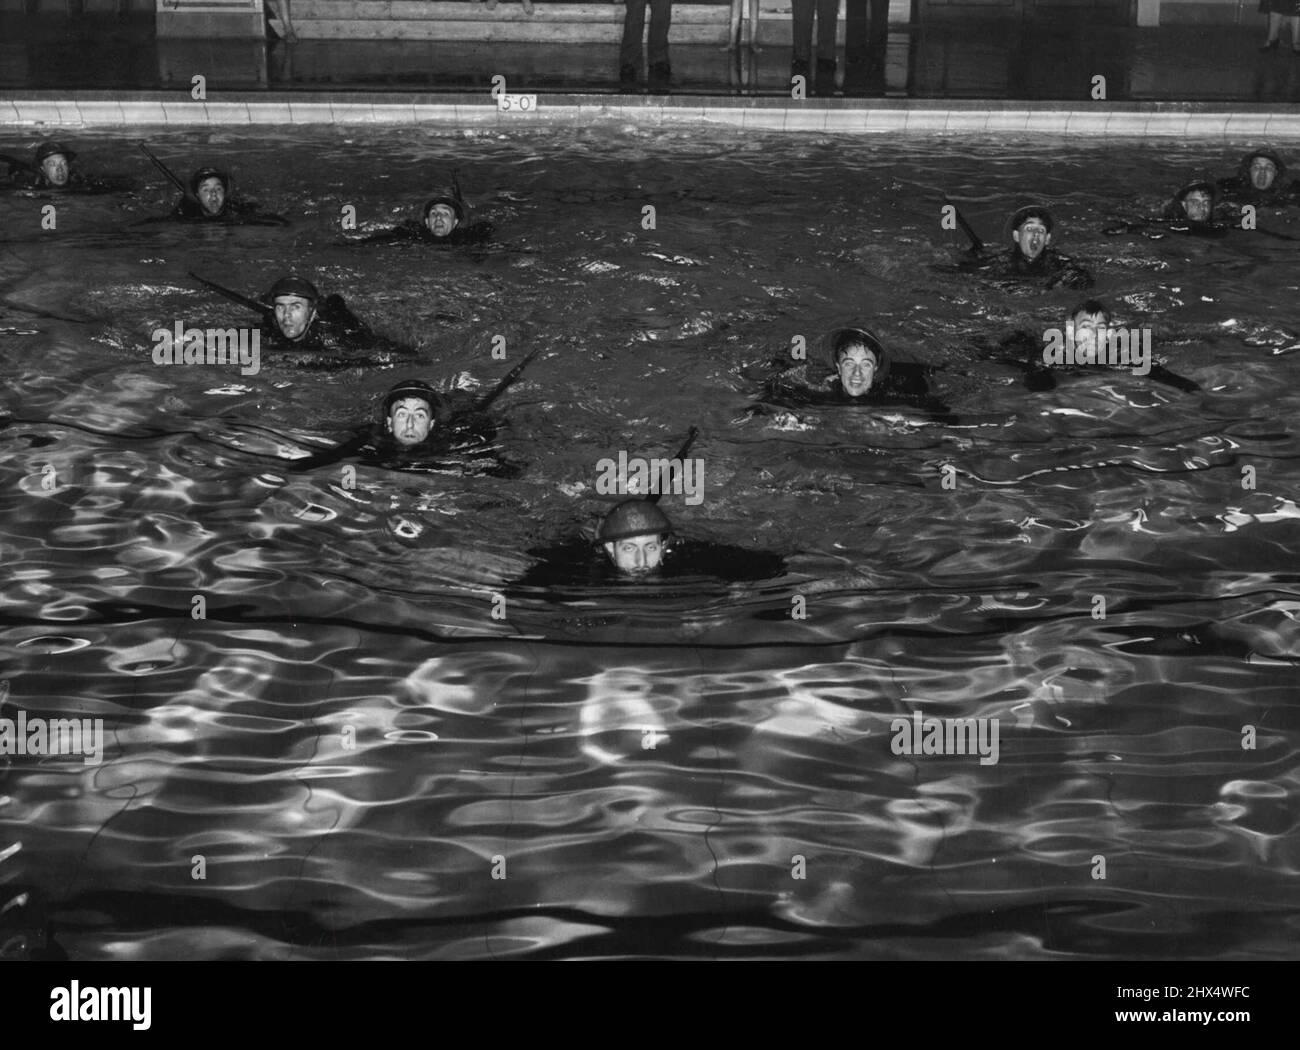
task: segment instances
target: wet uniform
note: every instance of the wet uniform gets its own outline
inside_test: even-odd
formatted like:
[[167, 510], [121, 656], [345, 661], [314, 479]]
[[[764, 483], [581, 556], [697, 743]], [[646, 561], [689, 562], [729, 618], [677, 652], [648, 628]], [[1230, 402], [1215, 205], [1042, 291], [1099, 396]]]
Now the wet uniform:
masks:
[[0, 190], [30, 193], [53, 193], [90, 196], [131, 191], [134, 187], [131, 180], [121, 177], [88, 178], [77, 172], [71, 173], [66, 183], [60, 187], [50, 183], [42, 171], [33, 172], [24, 166], [14, 165], [9, 168], [8, 178], [0, 183]]
[[249, 225], [282, 227], [289, 225], [289, 221], [278, 215], [261, 212], [254, 203], [227, 199], [221, 211], [214, 215], [207, 212], [198, 201], [186, 196], [181, 198], [173, 212], [164, 218], [148, 221], [167, 221], [208, 223], [222, 225]]
[[1166, 233], [1175, 233], [1198, 237], [1215, 239], [1226, 236], [1233, 227], [1227, 223], [1218, 220], [1204, 221], [1193, 220], [1185, 216], [1164, 216], [1125, 221], [1108, 226], [1101, 231], [1104, 235], [1111, 236], [1127, 233], [1138, 233], [1150, 239], [1160, 239]]
[[914, 362], [895, 361], [890, 362], [888, 374], [877, 380], [865, 394], [854, 397], [845, 391], [837, 374], [830, 374], [818, 384], [808, 381], [806, 364], [786, 370], [768, 380], [759, 404], [790, 408], [820, 406], [856, 406], [876, 408], [899, 407], [913, 408], [938, 416], [949, 414], [948, 406], [930, 393], [930, 368]]
[[[1226, 236], [1233, 226], [1221, 220], [1224, 209], [1219, 199], [1217, 185], [1206, 182], [1196, 182], [1182, 188], [1166, 205], [1161, 215], [1119, 222], [1105, 228], [1101, 232], [1108, 236], [1126, 233], [1138, 233], [1150, 239], [1159, 239], [1167, 233], [1175, 233], [1204, 238], [1216, 239]], [[1187, 214], [1183, 201], [1194, 189], [1210, 195], [1210, 218], [1205, 220], [1192, 219]], [[1215, 218], [1216, 212], [1221, 218]]]
[[[995, 345], [977, 345], [977, 352], [985, 359], [1018, 368], [1024, 372], [1024, 384], [1027, 389], [1035, 391], [1053, 390], [1058, 386], [1054, 373], [1081, 374], [1098, 371], [1099, 366], [1094, 364], [1048, 365], [1043, 360], [1044, 343], [1041, 337], [1029, 331], [1019, 330], [1006, 336]], [[1201, 389], [1197, 383], [1169, 371], [1160, 365], [1152, 363], [1147, 377], [1186, 392], [1193, 392]], [[1128, 369], [1123, 365], [1115, 365], [1116, 370]]]
[[957, 266], [964, 272], [976, 272], [999, 280], [1040, 284], [1045, 290], [1060, 287], [1083, 289], [1093, 286], [1095, 280], [1090, 272], [1049, 246], [1042, 251], [1032, 262], [1025, 257], [1017, 246], [992, 253], [971, 251]]
[[402, 347], [375, 333], [350, 310], [340, 295], [332, 294], [316, 302], [317, 315], [302, 338], [293, 341], [284, 336], [272, 315], [265, 315], [260, 332], [261, 344], [264, 351], [293, 356], [293, 362], [302, 367], [335, 368], [355, 367], [359, 365], [381, 365], [409, 361], [418, 356], [415, 351]]
[[757, 582], [781, 576], [786, 572], [785, 559], [774, 553], [700, 541], [680, 540], [670, 543], [658, 570], [651, 574], [633, 577], [620, 572], [600, 547], [584, 537], [574, 537], [555, 546], [530, 550], [529, 555], [539, 560], [511, 586], [518, 588], [542, 588], [561, 598], [564, 587], [583, 588], [635, 585], [644, 588], [662, 580], [681, 581], [704, 578], [727, 583]]
[[490, 242], [495, 230], [493, 223], [486, 221], [481, 221], [468, 226], [457, 226], [446, 236], [436, 236], [423, 221], [409, 220], [393, 228], [379, 231], [353, 242], [365, 244], [380, 243], [417, 243], [448, 247], [477, 246]]
[[438, 406], [430, 410], [437, 416], [425, 440], [413, 445], [404, 445], [396, 440], [383, 423], [372, 424], [356, 429], [352, 437], [337, 446], [291, 462], [291, 470], [304, 471], [329, 466], [346, 459], [387, 470], [415, 473], [487, 474], [491, 476], [513, 478], [522, 473], [522, 466], [501, 459], [498, 441], [499, 424], [486, 414], [469, 408], [460, 409], [448, 408], [440, 398]]
[[[1218, 189], [1224, 204], [1230, 206], [1252, 205], [1258, 207], [1283, 207], [1300, 204], [1300, 180], [1293, 180], [1287, 185], [1283, 185], [1286, 167], [1281, 158], [1271, 151], [1260, 151], [1244, 156], [1235, 176], [1219, 180]], [[1259, 190], [1253, 184], [1250, 174], [1251, 162], [1257, 158], [1263, 158], [1274, 164], [1275, 172], [1273, 184], [1266, 190]]]

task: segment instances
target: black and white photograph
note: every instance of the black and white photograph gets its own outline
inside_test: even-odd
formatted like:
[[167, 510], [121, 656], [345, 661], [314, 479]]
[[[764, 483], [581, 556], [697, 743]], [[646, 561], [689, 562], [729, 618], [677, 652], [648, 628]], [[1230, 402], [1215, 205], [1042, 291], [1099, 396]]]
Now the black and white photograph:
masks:
[[825, 979], [804, 963], [892, 964], [877, 999], [952, 1020], [915, 986], [953, 971], [992, 989], [1074, 973], [1098, 984], [1075, 1002], [1038, 1000], [1051, 1023], [1101, 1033], [1171, 1024], [1240, 1040], [1283, 1001], [1264, 996], [1260, 966], [1300, 958], [1300, 9], [1295, 0], [109, 0], [0, 0], [0, 958], [38, 976], [24, 1013], [60, 1032], [173, 1030], [163, 983], [212, 962], [233, 995], [264, 995], [277, 963], [341, 992], [353, 964], [379, 989], [437, 963], [599, 962], [723, 964]]

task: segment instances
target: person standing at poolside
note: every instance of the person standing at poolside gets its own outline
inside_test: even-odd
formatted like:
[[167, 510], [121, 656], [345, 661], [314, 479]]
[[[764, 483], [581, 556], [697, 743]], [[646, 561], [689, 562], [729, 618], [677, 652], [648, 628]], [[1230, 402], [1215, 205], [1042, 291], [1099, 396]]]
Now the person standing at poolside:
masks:
[[833, 93], [836, 68], [836, 34], [839, 0], [793, 0], [792, 42], [793, 48], [791, 78], [797, 76], [810, 77], [814, 16], [817, 24], [817, 71], [814, 90], [817, 95], [829, 95]]
[[264, 0], [264, 14], [266, 14], [266, 27], [269, 36], [271, 29], [270, 18], [265, 9], [269, 8], [278, 18], [283, 28], [282, 38], [289, 43], [297, 42], [298, 37], [290, 19], [289, 6], [290, 0]]
[[626, 11], [620, 53], [620, 84], [627, 88], [636, 84], [641, 66], [642, 40], [645, 24], [645, 11], [648, 2], [651, 12], [648, 52], [649, 68], [648, 87], [653, 92], [663, 92], [671, 82], [671, 70], [668, 47], [672, 0], [624, 0]]
[[1260, 50], [1275, 50], [1278, 46], [1282, 21], [1284, 17], [1289, 20], [1291, 32], [1291, 49], [1293, 53], [1300, 55], [1300, 0], [1260, 0], [1259, 12], [1268, 14], [1268, 27], [1266, 43], [1261, 46]]

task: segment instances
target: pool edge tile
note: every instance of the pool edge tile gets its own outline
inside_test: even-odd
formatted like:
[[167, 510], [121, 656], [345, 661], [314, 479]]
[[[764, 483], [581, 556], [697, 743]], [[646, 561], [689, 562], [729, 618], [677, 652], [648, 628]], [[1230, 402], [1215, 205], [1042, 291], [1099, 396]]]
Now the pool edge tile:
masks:
[[20, 123], [37, 125], [50, 123], [51, 117], [57, 120], [58, 110], [53, 104], [42, 100], [14, 100], [14, 104], [17, 115], [17, 119]]
[[167, 120], [160, 101], [130, 100], [120, 103], [123, 114], [124, 122], [129, 125], [138, 123], [145, 124], [165, 124]]
[[113, 100], [82, 100], [77, 103], [81, 126], [120, 126], [126, 124], [120, 104]]
[[181, 126], [206, 125], [210, 123], [207, 114], [206, 104], [196, 104], [192, 102], [162, 101], [160, 105], [162, 109], [165, 122], [169, 125]]
[[251, 123], [247, 103], [230, 101], [209, 101], [206, 106], [209, 123], [233, 126], [247, 126]]
[[947, 132], [950, 114], [949, 110], [921, 109], [909, 108], [905, 110], [906, 116], [903, 131], [908, 134], [934, 134]]

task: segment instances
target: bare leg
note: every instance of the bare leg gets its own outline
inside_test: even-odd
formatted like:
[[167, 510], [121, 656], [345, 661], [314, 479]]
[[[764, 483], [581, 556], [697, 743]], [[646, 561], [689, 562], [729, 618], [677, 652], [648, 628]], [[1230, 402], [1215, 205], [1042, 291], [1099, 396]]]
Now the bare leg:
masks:
[[1290, 16], [1288, 20], [1290, 24], [1291, 31], [1292, 47], [1293, 52], [1300, 53], [1300, 17], [1294, 16]]
[[741, 20], [742, 8], [745, 0], [731, 0], [730, 19], [728, 37], [728, 43], [718, 50], [725, 52], [735, 51], [740, 42]]
[[267, 0], [282, 25], [284, 33], [284, 39], [288, 42], [296, 42], [298, 38], [291, 21], [289, 9], [289, 0]]
[[1277, 13], [1270, 12], [1268, 18], [1268, 26], [1266, 43], [1262, 46], [1266, 49], [1276, 44], [1279, 36], [1282, 16]]
[[759, 6], [760, 0], [748, 0], [749, 4], [749, 42], [750, 50], [754, 53], [761, 53], [762, 49], [757, 44], [757, 40], [759, 17]]

